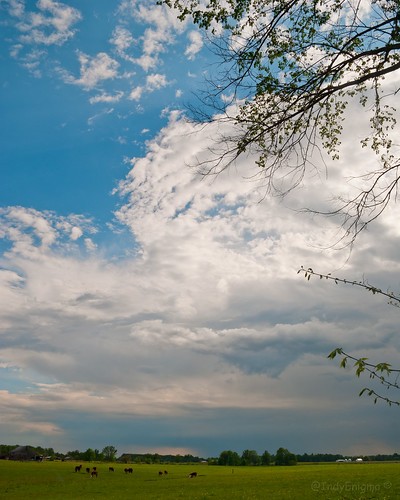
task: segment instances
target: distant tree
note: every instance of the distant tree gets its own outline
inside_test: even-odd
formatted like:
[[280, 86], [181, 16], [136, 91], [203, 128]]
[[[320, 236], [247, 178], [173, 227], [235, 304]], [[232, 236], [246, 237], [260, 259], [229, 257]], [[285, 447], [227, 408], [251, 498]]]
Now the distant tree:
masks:
[[55, 453], [54, 449], [50, 447], [51, 448], [45, 448], [45, 456], [50, 456], [48, 457], [54, 458], [55, 454]]
[[95, 454], [95, 460], [100, 461], [101, 461], [105, 460], [104, 453], [97, 449], [94, 450]]
[[94, 461], [96, 456], [94, 450], [90, 448], [88, 448], [83, 454], [81, 458], [82, 459], [85, 461]]
[[241, 459], [238, 454], [237, 452], [234, 452], [230, 450], [226, 450], [222, 452], [221, 453], [218, 459], [218, 465], [231, 466], [239, 466], [241, 463]]
[[103, 448], [102, 452], [104, 456], [104, 460], [110, 462], [114, 462], [116, 459], [117, 450], [114, 446], [110, 445], [108, 445]]
[[261, 456], [261, 464], [264, 465], [270, 465], [272, 460], [270, 453], [266, 450], [265, 450], [263, 454]]
[[69, 451], [67, 452], [67, 456], [75, 460], [84, 460], [83, 455], [85, 455], [78, 450], [73, 450], [75, 451]]
[[297, 461], [300, 462], [335, 462], [335, 461], [340, 459], [344, 459], [343, 455], [339, 454], [333, 454], [323, 453], [313, 454], [315, 453], [309, 454], [305, 453], [301, 455], [297, 455]]
[[219, 463], [219, 459], [216, 457], [209, 457], [207, 460], [208, 465], [222, 465], [220, 464]]
[[[351, 361], [357, 377], [364, 373], [368, 374], [370, 379], [378, 381], [383, 387], [383, 389], [395, 391], [400, 389], [399, 379], [400, 369], [393, 368], [388, 362], [370, 363], [367, 357], [357, 357], [345, 352], [342, 347], [338, 347], [331, 352], [328, 356], [329, 359], [333, 359], [337, 356], [341, 358], [340, 366], [345, 369]], [[308, 280], [313, 276], [332, 281], [336, 284], [345, 284], [363, 288], [365, 290], [370, 292], [375, 295], [381, 295], [389, 298], [389, 304], [400, 308], [400, 296], [396, 295], [392, 292], [386, 292], [361, 280], [360, 282], [334, 277], [330, 274], [322, 274], [314, 272], [312, 268], [304, 269], [302, 266], [298, 273], [303, 273]], [[372, 388], [366, 387], [360, 391], [359, 396], [365, 394], [374, 398], [374, 404], [379, 400], [386, 402], [389, 406], [394, 405], [400, 406], [400, 401], [388, 396]]]
[[0, 456], [3, 457], [8, 457], [10, 452], [11, 451], [18, 447], [20, 445], [7, 445], [1, 444], [0, 447]]
[[275, 465], [283, 466], [287, 466], [296, 465], [297, 463], [297, 457], [286, 449], [282, 447], [277, 450], [275, 457]]
[[119, 461], [126, 464], [131, 463], [132, 459], [132, 456], [129, 454], [123, 454], [119, 459]]
[[306, 171], [317, 169], [315, 152], [324, 151], [333, 161], [338, 158], [345, 111], [350, 103], [364, 110], [365, 119], [370, 126], [370, 132], [360, 140], [360, 147], [370, 147], [377, 160], [377, 167], [372, 171], [366, 170], [362, 176], [363, 186], [354, 197], [343, 201], [336, 213], [343, 216], [343, 225], [354, 237], [383, 211], [389, 202], [397, 198], [400, 175], [398, 149], [391, 136], [392, 129], [396, 126], [396, 111], [386, 100], [399, 92], [398, 79], [394, 79], [390, 89], [381, 89], [384, 78], [400, 69], [400, 13], [398, 0], [366, 0], [362, 2], [349, 0], [240, 0], [203, 2], [199, 0], [159, 0], [164, 4], [177, 9], [180, 21], [190, 16], [194, 23], [206, 32], [218, 60], [217, 72], [209, 78], [209, 88], [202, 94], [197, 116], [200, 121], [218, 121], [232, 125], [226, 135], [216, 138], [217, 144], [213, 148], [214, 158], [202, 164], [204, 174], [217, 173], [230, 165], [240, 156], [254, 151], [266, 191], [281, 196], [302, 184]]
[[261, 461], [260, 457], [259, 456], [255, 450], [244, 450], [242, 453], [241, 460], [243, 465], [252, 466], [259, 465]]

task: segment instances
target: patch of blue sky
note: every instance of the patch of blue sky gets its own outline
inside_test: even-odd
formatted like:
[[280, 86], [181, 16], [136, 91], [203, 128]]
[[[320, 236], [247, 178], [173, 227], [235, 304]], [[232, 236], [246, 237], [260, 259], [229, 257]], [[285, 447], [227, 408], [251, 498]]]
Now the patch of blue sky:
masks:
[[175, 215], [174, 213], [173, 219], [175, 219], [179, 217], [179, 215], [181, 215], [185, 213], [189, 210], [192, 205], [192, 201], [189, 201], [182, 209], [176, 210]]
[[273, 230], [269, 231], [252, 231], [249, 229], [243, 232], [242, 236], [244, 241], [246, 242], [250, 242], [256, 240], [270, 240], [279, 241], [281, 238], [277, 231]]
[[27, 382], [20, 377], [20, 370], [18, 367], [6, 366], [1, 366], [1, 360], [0, 362], [0, 390], [4, 390], [11, 394], [16, 394], [28, 391], [27, 390]]
[[213, 198], [216, 202], [213, 207], [206, 211], [205, 212], [205, 217], [214, 217], [218, 216], [225, 217], [230, 217], [233, 215], [238, 213], [238, 211], [246, 205], [245, 200], [232, 204], [226, 202], [226, 195], [222, 196], [217, 196]]

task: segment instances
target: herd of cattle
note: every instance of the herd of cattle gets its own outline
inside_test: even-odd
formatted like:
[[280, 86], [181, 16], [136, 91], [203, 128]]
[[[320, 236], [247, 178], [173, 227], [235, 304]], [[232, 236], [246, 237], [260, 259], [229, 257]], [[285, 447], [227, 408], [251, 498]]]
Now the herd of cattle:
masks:
[[[91, 478], [95, 477], [97, 478], [98, 477], [98, 473], [97, 468], [95, 465], [91, 470], [89, 467], [86, 467], [85, 472], [89, 474]], [[159, 471], [158, 474], [159, 476], [168, 475], [168, 470], [163, 470], [165, 471]], [[131, 468], [124, 468], [124, 470], [125, 474], [132, 473], [133, 473], [133, 469]], [[77, 473], [81, 471], [83, 466], [81, 465], [80, 465], [75, 467], [75, 473]], [[197, 472], [191, 472], [188, 477], [191, 478], [197, 477]], [[109, 472], [114, 472], [114, 467], [109, 467]]]

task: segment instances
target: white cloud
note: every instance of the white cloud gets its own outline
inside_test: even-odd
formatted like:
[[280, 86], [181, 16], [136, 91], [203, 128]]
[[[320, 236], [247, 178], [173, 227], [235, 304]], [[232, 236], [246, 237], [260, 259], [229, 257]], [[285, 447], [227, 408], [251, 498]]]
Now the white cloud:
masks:
[[[177, 18], [175, 11], [164, 6], [156, 5], [152, 2], [140, 2], [133, 1], [129, 2], [123, 2], [120, 7], [120, 12], [125, 16], [130, 15], [138, 22], [142, 22], [151, 26], [146, 29], [140, 40], [142, 47], [142, 54], [138, 57], [130, 59], [140, 66], [147, 72], [158, 67], [160, 63], [160, 55], [167, 50], [168, 46], [176, 43], [176, 34], [180, 34], [184, 31], [186, 23], [181, 23]], [[121, 44], [125, 45], [128, 43], [126, 33], [123, 33]]]
[[22, 17], [25, 11], [25, 0], [8, 0], [8, 4], [9, 10], [10, 15], [18, 18]]
[[97, 245], [93, 242], [91, 238], [85, 238], [85, 244], [86, 248], [89, 252], [93, 252], [97, 249]]
[[114, 79], [118, 74], [119, 63], [104, 52], [99, 53], [95, 56], [91, 57], [81, 52], [78, 54], [80, 65], [80, 78], [75, 78], [70, 75], [64, 77], [66, 83], [69, 83], [81, 86], [85, 89], [88, 90], [94, 89], [100, 82], [110, 79]]
[[193, 60], [194, 59], [196, 54], [202, 49], [203, 43], [203, 39], [201, 33], [198, 31], [190, 31], [188, 35], [188, 37], [190, 40], [190, 45], [188, 45], [185, 51], [185, 55], [187, 55], [189, 60]]
[[113, 32], [113, 36], [110, 41], [116, 48], [117, 53], [122, 57], [126, 57], [126, 50], [133, 44], [134, 40], [131, 33], [128, 29], [124, 28], [121, 26], [117, 26]]
[[165, 75], [163, 74], [152, 74], [147, 76], [146, 81], [146, 89], [151, 92], [155, 90], [158, 90], [168, 85], [168, 83]]
[[76, 240], [80, 238], [83, 234], [83, 233], [82, 229], [76, 226], [73, 226], [71, 229], [71, 239], [75, 241]]
[[119, 102], [122, 98], [124, 94], [124, 92], [120, 91], [113, 94], [113, 95], [105, 93], [100, 94], [89, 99], [90, 104], [95, 104], [100, 102], [113, 103]]
[[72, 28], [81, 18], [80, 12], [76, 9], [60, 2], [56, 2], [52, 0], [39, 0], [36, 4], [40, 12], [25, 12], [21, 4], [11, 3], [12, 10], [11, 14], [20, 18], [17, 28], [24, 34], [20, 36], [21, 42], [48, 45], [56, 44], [61, 45], [73, 36], [75, 32]]
[[114, 108], [109, 108], [111, 109], [105, 109], [99, 113], [91, 117], [89, 117], [87, 122], [89, 126], [93, 125], [94, 122], [100, 118], [106, 115], [111, 114], [114, 112]]
[[130, 100], [136, 100], [136, 101], [140, 100], [144, 90], [142, 86], [139, 86], [131, 90], [129, 97]]

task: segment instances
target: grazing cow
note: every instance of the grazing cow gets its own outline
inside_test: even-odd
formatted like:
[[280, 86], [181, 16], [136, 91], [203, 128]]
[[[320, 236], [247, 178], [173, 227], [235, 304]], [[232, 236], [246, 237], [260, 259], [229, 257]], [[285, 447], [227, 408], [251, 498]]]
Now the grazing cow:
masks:
[[109, 472], [114, 472], [114, 468], [113, 467], [109, 467]]
[[167, 475], [168, 473], [168, 471], [166, 470], [164, 470], [164, 474]]
[[160, 470], [158, 474], [160, 475], [158, 476], [160, 476], [164, 475], [163, 474], [162, 470], [161, 472]]
[[125, 468], [124, 471], [127, 475], [127, 473], [132, 473], [133, 471], [133, 469], [131, 468]]
[[81, 468], [82, 470], [82, 465], [78, 465], [80, 466], [76, 466], [75, 469], [75, 473], [78, 472], [80, 472]]
[[98, 471], [94, 468], [90, 474], [90, 475], [91, 478], [96, 477], [97, 479], [98, 475]]
[[86, 468], [86, 472], [89, 473], [90, 473], [90, 468]]
[[130, 468], [127, 470], [129, 471], [127, 472], [132, 474], [133, 473], [133, 469], [131, 468]]
[[189, 474], [189, 478], [192, 478], [197, 477], [197, 472], [193, 472]]

